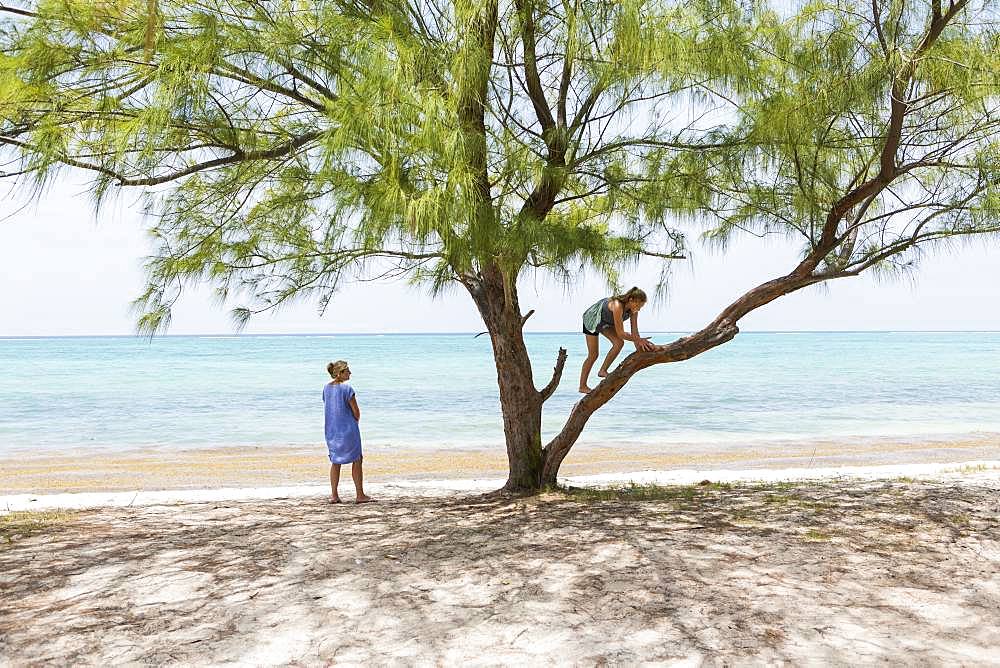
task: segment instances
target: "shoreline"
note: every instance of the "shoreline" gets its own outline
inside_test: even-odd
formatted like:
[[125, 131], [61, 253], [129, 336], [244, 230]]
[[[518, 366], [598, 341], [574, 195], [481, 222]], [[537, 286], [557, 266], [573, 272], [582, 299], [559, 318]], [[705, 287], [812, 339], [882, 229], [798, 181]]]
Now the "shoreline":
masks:
[[[709, 482], [715, 484], [760, 484], [790, 482], [827, 482], [840, 479], [849, 480], [854, 484], [879, 480], [930, 479], [937, 481], [960, 480], [965, 484], [993, 484], [1000, 480], [1000, 460], [977, 460], [973, 461], [810, 468], [756, 469], [702, 469], [650, 470], [560, 477], [560, 484], [569, 487], [605, 488], [626, 485], [695, 485]], [[156, 490], [141, 490], [44, 494], [13, 494], [0, 496], [0, 516], [14, 512], [49, 510], [74, 510], [224, 502], [271, 501], [324, 497], [330, 492], [327, 484], [300, 484], [291, 486]], [[369, 493], [384, 500], [419, 497], [436, 498], [468, 494], [483, 494], [503, 486], [504, 478], [448, 478], [432, 480], [402, 480], [368, 484]]]
[[[329, 467], [324, 450], [315, 446], [225, 447], [186, 449], [151, 448], [72, 455], [47, 453], [0, 455], [0, 498], [8, 496], [238, 488], [243, 489], [293, 487], [326, 483]], [[641, 471], [740, 471], [934, 464], [950, 465], [1000, 460], [1000, 434], [984, 434], [944, 440], [863, 440], [855, 439], [729, 444], [644, 444], [602, 445], [582, 443], [574, 447], [560, 469], [561, 477], [633, 473]], [[365, 479], [368, 484], [455, 480], [504, 479], [508, 469], [503, 447], [452, 449], [382, 447], [365, 448]]]

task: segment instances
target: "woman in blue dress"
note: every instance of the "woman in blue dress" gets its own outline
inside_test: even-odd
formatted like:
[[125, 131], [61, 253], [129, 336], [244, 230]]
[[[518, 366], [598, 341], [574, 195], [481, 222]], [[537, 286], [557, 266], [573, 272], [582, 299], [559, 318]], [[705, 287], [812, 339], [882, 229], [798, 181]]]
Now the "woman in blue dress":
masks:
[[327, 369], [333, 381], [324, 386], [323, 397], [325, 408], [325, 435], [331, 467], [330, 472], [331, 492], [330, 503], [341, 503], [338, 491], [341, 465], [352, 463], [352, 476], [356, 490], [356, 503], [367, 503], [375, 500], [365, 494], [363, 488], [362, 456], [360, 432], [359, 428], [360, 412], [353, 388], [346, 382], [352, 377], [347, 361], [339, 360], [328, 364]]

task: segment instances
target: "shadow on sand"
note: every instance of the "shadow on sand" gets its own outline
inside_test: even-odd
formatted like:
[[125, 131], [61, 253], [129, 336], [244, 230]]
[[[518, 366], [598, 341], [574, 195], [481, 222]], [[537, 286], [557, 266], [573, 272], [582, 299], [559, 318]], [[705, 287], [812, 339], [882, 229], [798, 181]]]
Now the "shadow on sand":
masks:
[[854, 480], [818, 483], [570, 490], [527, 499], [406, 497], [366, 506], [328, 506], [320, 499], [160, 506], [87, 512], [0, 547], [0, 655], [15, 663], [318, 663], [401, 664], [461, 661], [478, 665], [540, 663], [600, 665], [690, 659], [722, 664], [735, 661], [980, 663], [991, 661], [1000, 619], [1000, 499], [995, 478], [988, 483]]

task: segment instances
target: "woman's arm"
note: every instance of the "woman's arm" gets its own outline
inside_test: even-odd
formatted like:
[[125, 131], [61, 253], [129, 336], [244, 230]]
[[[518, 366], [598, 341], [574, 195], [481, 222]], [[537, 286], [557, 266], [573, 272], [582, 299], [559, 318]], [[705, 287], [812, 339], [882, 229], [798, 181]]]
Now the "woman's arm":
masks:
[[349, 402], [350, 407], [354, 416], [357, 421], [360, 421], [361, 413], [360, 409], [356, 400], [356, 396], [352, 396]]
[[622, 339], [632, 341], [638, 349], [644, 340], [638, 335], [637, 314], [631, 314], [631, 325], [632, 333], [630, 334], [625, 332], [622, 320], [623, 307], [618, 300], [613, 300], [607, 305], [612, 314], [612, 318], [617, 336]]
[[638, 313], [634, 312], [630, 314], [630, 322], [631, 330], [633, 338], [632, 340], [637, 342], [642, 339], [638, 329]]
[[638, 327], [638, 312], [633, 312], [630, 316], [630, 322], [632, 331], [633, 341], [637, 350], [642, 351], [648, 351], [656, 347], [650, 340], [641, 336]]
[[639, 334], [638, 327], [638, 313], [632, 313], [630, 317], [631, 334], [625, 332], [621, 316], [623, 307], [618, 300], [613, 300], [608, 306], [612, 314], [617, 336], [622, 339], [632, 341], [638, 351], [643, 351], [650, 350], [655, 346], [647, 339], [642, 338]]
[[[620, 338], [626, 340], [635, 341], [634, 335], [626, 333], [623, 326], [622, 317], [623, 308], [618, 300], [613, 300], [608, 303], [609, 312], [611, 312], [616, 334]], [[632, 329], [635, 330], [635, 321], [633, 316], [633, 322]]]

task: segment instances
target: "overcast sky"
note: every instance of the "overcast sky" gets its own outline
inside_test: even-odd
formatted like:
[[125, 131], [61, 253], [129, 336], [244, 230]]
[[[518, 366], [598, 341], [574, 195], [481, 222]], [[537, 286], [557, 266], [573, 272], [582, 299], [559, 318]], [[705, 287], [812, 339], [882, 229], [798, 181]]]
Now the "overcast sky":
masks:
[[[39, 203], [20, 209], [23, 204], [6, 186], [0, 192], [0, 336], [133, 334], [134, 320], [127, 307], [143, 286], [142, 258], [152, 250], [139, 209], [125, 204], [110, 206], [96, 217], [83, 181], [65, 181], [50, 189]], [[868, 277], [846, 279], [791, 295], [756, 311], [741, 322], [741, 330], [1000, 330], [1000, 250], [978, 243], [928, 255], [911, 281], [880, 282]], [[316, 315], [316, 305], [305, 303], [253, 319], [246, 331], [256, 333], [470, 332], [484, 329], [468, 294], [457, 291], [435, 300], [402, 282], [347, 284], [323, 317]], [[749, 239], [740, 241], [724, 254], [695, 247], [692, 260], [676, 265], [668, 297], [656, 300], [641, 316], [642, 331], [691, 331], [708, 323], [721, 308], [747, 288], [791, 269], [797, 253], [790, 244]], [[521, 284], [521, 306], [538, 310], [525, 329], [532, 331], [578, 331], [582, 310], [606, 293], [601, 281], [587, 276], [567, 292], [560, 283], [541, 277]], [[226, 309], [214, 304], [207, 289], [187, 293], [175, 311], [169, 334], [226, 334], [234, 331]], [[652, 288], [659, 270], [650, 262], [623, 276], [628, 283]]]

